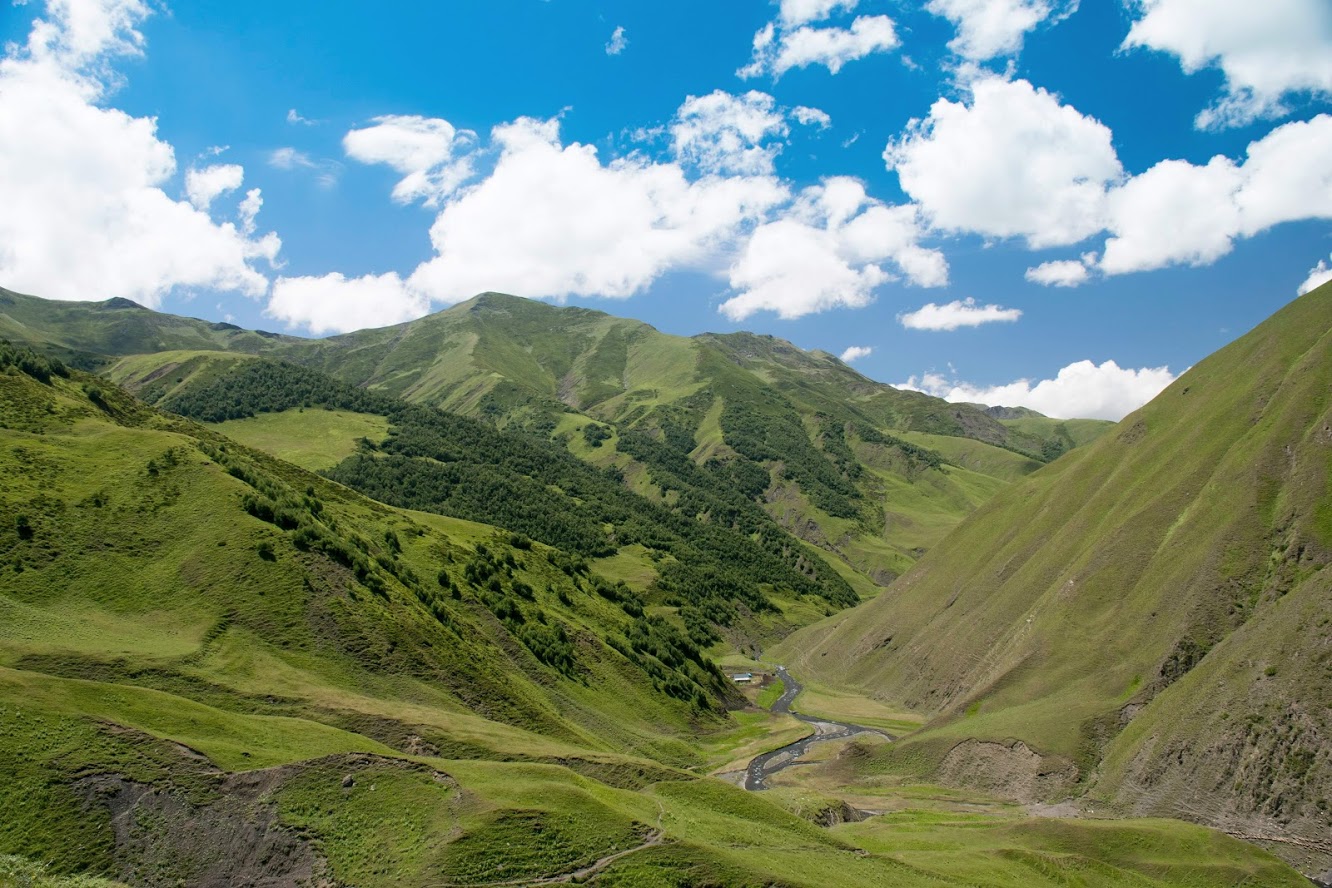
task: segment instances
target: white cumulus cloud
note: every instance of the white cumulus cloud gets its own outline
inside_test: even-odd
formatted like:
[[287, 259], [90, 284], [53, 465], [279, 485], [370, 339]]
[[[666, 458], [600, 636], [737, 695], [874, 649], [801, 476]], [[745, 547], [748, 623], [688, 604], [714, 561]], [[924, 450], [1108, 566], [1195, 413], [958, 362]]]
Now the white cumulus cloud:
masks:
[[495, 157], [493, 170], [442, 198], [429, 234], [435, 253], [408, 275], [283, 279], [276, 287], [270, 314], [321, 332], [395, 322], [491, 289], [557, 301], [573, 295], [623, 299], [641, 291], [669, 270], [686, 267], [712, 271], [748, 230], [790, 199], [788, 188], [771, 175], [704, 175], [691, 178], [679, 163], [653, 162], [638, 154], [603, 162], [593, 146], [561, 143], [558, 121], [524, 118], [494, 128], [484, 154]]
[[738, 293], [723, 302], [719, 309], [732, 320], [741, 320], [761, 311], [772, 311], [786, 320], [838, 307], [861, 308], [872, 301], [874, 288], [903, 276], [914, 285], [930, 287], [947, 284], [947, 264], [941, 252], [920, 245], [924, 232], [916, 209], [911, 206], [889, 206], [868, 197], [861, 181], [845, 177], [835, 177], [802, 192], [798, 200], [778, 218], [758, 226], [729, 270], [730, 286]]
[[338, 272], [321, 276], [281, 277], [274, 283], [266, 313], [291, 325], [307, 327], [314, 334], [349, 331], [389, 325], [414, 319], [428, 312], [431, 305], [428, 297], [409, 288], [396, 273], [370, 275], [349, 279]]
[[1132, 179], [1109, 195], [1110, 228], [1115, 235], [1107, 241], [1101, 268], [1111, 274], [1153, 269], [1176, 263], [1207, 264], [1228, 253], [1239, 227], [1239, 211], [1233, 199], [1239, 185], [1239, 171], [1228, 159], [1219, 157], [1202, 167], [1179, 161], [1164, 161]]
[[1046, 286], [1067, 287], [1076, 287], [1088, 281], [1089, 275], [1088, 267], [1082, 262], [1075, 260], [1048, 261], [1036, 267], [1028, 268], [1025, 274], [1025, 280]]
[[1105, 228], [1105, 190], [1123, 172], [1107, 126], [1060, 102], [1056, 96], [1023, 80], [1009, 81], [991, 76], [971, 83], [971, 103], [938, 99], [926, 119], [912, 121], [904, 135], [888, 144], [883, 157], [889, 168], [897, 171], [904, 191], [919, 203], [932, 225], [946, 231], [965, 231], [998, 238], [1021, 237], [1033, 248], [1077, 243]]
[[841, 11], [850, 12], [855, 10], [859, 0], [781, 0], [779, 11], [779, 20], [785, 27], [794, 27], [829, 18], [834, 12]]
[[1195, 123], [1201, 128], [1220, 128], [1247, 124], [1258, 118], [1284, 115], [1289, 95], [1303, 93], [1325, 98], [1332, 95], [1332, 4], [1321, 0], [1129, 0], [1136, 17], [1123, 44], [1124, 48], [1146, 48], [1174, 54], [1185, 72], [1192, 73], [1212, 66], [1220, 69], [1225, 79], [1225, 92], [1215, 104], [1198, 115]]
[[1001, 322], [1015, 322], [1023, 315], [1019, 309], [1005, 308], [996, 304], [980, 305], [971, 297], [944, 304], [929, 303], [914, 311], [898, 315], [898, 321], [907, 329], [930, 331], [953, 331], [966, 327], [977, 327], [985, 324]]
[[773, 170], [773, 160], [780, 147], [769, 140], [787, 135], [788, 127], [772, 96], [754, 90], [739, 96], [718, 90], [704, 96], [688, 96], [679, 109], [669, 129], [673, 150], [677, 157], [707, 172], [742, 174], [770, 174]]
[[187, 170], [185, 180], [185, 189], [188, 199], [195, 208], [206, 212], [217, 197], [241, 187], [244, 174], [243, 167], [233, 164], [207, 166], [201, 169], [193, 168]]
[[430, 231], [437, 256], [417, 269], [410, 282], [439, 301], [458, 301], [490, 288], [529, 296], [562, 298], [579, 294], [622, 299], [642, 290], [669, 268], [702, 262], [718, 244], [731, 240], [740, 229], [786, 198], [785, 188], [768, 176], [705, 177], [691, 182], [679, 166], [626, 157], [602, 165], [593, 146], [560, 144], [556, 122], [522, 119], [495, 129], [493, 137], [502, 154], [492, 175], [445, 206]]
[[429, 232], [438, 256], [418, 268], [410, 282], [439, 301], [458, 301], [487, 289], [558, 299], [580, 294], [622, 299], [642, 290], [669, 268], [701, 261], [715, 244], [733, 238], [739, 229], [785, 198], [785, 188], [768, 176], [707, 177], [691, 182], [679, 166], [628, 158], [602, 165], [593, 146], [560, 144], [556, 122], [523, 119], [496, 129], [493, 137], [502, 154], [492, 176], [446, 205]]
[[843, 362], [848, 364], [872, 354], [874, 348], [866, 346], [850, 346], [841, 353], [840, 358]]
[[[1125, 174], [1106, 126], [1026, 81], [987, 76], [970, 84], [970, 102], [939, 99], [924, 120], [912, 121], [903, 135], [889, 143], [883, 157], [934, 229], [999, 238], [1022, 238], [1031, 249], [1076, 244], [1104, 231], [1109, 235], [1098, 263], [1083, 261], [1109, 275], [1137, 272], [1179, 264], [1207, 265], [1230, 252], [1236, 239], [1255, 235], [1285, 222], [1332, 218], [1332, 114], [1279, 126], [1249, 146], [1241, 163], [1220, 154], [1203, 165], [1168, 158], [1134, 177]], [[1043, 283], [1081, 282], [1086, 277], [1069, 262], [1033, 268], [1028, 279]]]
[[1017, 54], [1021, 49], [1025, 35], [1047, 20], [1063, 18], [1077, 10], [1078, 0], [964, 0], [930, 0], [925, 9], [933, 14], [948, 19], [957, 27], [957, 36], [948, 44], [951, 50], [966, 60], [978, 62], [1001, 56]]
[[807, 106], [798, 106], [792, 109], [791, 115], [797, 122], [803, 125], [811, 125], [816, 126], [820, 129], [826, 129], [831, 126], [831, 117], [821, 109]]
[[1249, 146], [1242, 164], [1220, 155], [1201, 166], [1177, 160], [1164, 161], [1109, 192], [1107, 226], [1111, 233], [1099, 268], [1109, 275], [1149, 270], [1175, 264], [1205, 265], [1230, 252], [1236, 239], [1255, 235], [1283, 222], [1332, 218], [1332, 116], [1322, 114], [1309, 121], [1284, 124]]
[[849, 27], [803, 25], [792, 30], [787, 30], [770, 23], [756, 34], [753, 41], [753, 56], [749, 64], [737, 71], [738, 77], [747, 78], [770, 74], [777, 79], [793, 68], [821, 65], [836, 75], [846, 63], [864, 58], [869, 55], [897, 48], [900, 44], [893, 21], [886, 15], [858, 16]]
[[1332, 268], [1327, 261], [1320, 260], [1310, 271], [1308, 276], [1298, 289], [1298, 295], [1303, 295], [1327, 283], [1332, 281]]
[[1112, 360], [1099, 364], [1084, 359], [1059, 370], [1055, 378], [1035, 381], [1023, 379], [1003, 385], [981, 386], [948, 378], [936, 373], [925, 373], [895, 387], [924, 392], [951, 402], [977, 403], [996, 406], [1026, 407], [1055, 418], [1093, 418], [1117, 421], [1147, 403], [1177, 378], [1167, 367], [1133, 369], [1120, 367]]
[[34, 20], [26, 48], [31, 61], [52, 65], [67, 72], [76, 72], [92, 66], [102, 66], [101, 74], [108, 74], [105, 63], [117, 56], [142, 56], [145, 43], [142, 33], [137, 30], [138, 24], [150, 14], [150, 7], [142, 0], [51, 0], [47, 5], [47, 18]]
[[458, 189], [474, 173], [469, 152], [476, 142], [475, 134], [467, 130], [458, 130], [446, 120], [412, 115], [388, 115], [375, 118], [372, 126], [347, 132], [343, 140], [344, 149], [349, 157], [367, 164], [384, 164], [405, 175], [393, 189], [393, 199], [403, 203], [421, 199], [431, 207]]
[[605, 51], [607, 55], [614, 56], [620, 55], [628, 46], [628, 41], [625, 28], [622, 26], [617, 26], [612, 33], [611, 37], [605, 46]]
[[177, 166], [172, 146], [158, 139], [154, 119], [133, 117], [104, 103], [119, 82], [113, 64], [120, 57], [142, 54], [146, 42], [136, 27], [149, 12], [147, 4], [133, 0], [52, 0], [32, 27], [26, 45], [10, 44], [0, 60], [0, 132], [11, 136], [0, 140], [0, 194], [4, 195], [4, 212], [0, 214], [0, 276], [8, 286], [56, 299], [127, 298], [154, 307], [175, 288], [201, 288], [261, 295], [268, 289], [268, 278], [254, 267], [257, 260], [274, 261], [281, 244], [274, 233], [255, 238], [231, 222], [217, 223], [205, 209], [237, 175], [200, 172], [190, 196], [200, 205], [170, 198], [163, 189], [176, 187]]
[[[409, 273], [285, 278], [277, 285], [270, 314], [320, 332], [364, 326], [366, 317], [385, 324], [490, 290], [559, 301], [571, 297], [626, 298], [642, 292], [669, 271], [690, 270], [725, 278], [731, 290], [719, 310], [735, 320], [766, 310], [790, 319], [840, 306], [868, 305], [877, 286], [892, 280], [927, 288], [947, 284], [949, 266], [939, 250], [923, 245], [926, 229], [916, 206], [893, 206], [871, 198], [859, 180], [839, 176], [793, 195], [790, 184], [774, 175], [772, 159], [788, 132], [787, 112], [761, 91], [734, 96], [720, 91], [686, 100], [670, 124], [652, 132], [670, 136], [673, 160], [655, 160], [640, 152], [603, 159], [594, 146], [561, 141], [559, 121], [523, 118], [495, 127], [487, 139], [468, 149], [478, 173], [449, 193], [441, 193], [429, 235], [434, 254]], [[452, 162], [442, 146], [401, 167], [433, 169]], [[352, 312], [351, 304], [375, 298], [385, 306], [381, 316], [372, 304]]]

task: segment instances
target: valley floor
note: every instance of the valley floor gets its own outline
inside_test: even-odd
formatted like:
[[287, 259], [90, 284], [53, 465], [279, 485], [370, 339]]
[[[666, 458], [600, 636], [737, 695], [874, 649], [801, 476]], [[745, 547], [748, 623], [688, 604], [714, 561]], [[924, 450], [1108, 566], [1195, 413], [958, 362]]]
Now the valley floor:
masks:
[[[409, 754], [301, 720], [237, 716], [160, 693], [6, 669], [0, 673], [0, 764], [10, 776], [1, 838], [8, 847], [56, 857], [49, 871], [15, 858], [0, 859], [0, 885], [103, 888], [111, 883], [63, 875], [79, 868], [72, 853], [102, 851], [121, 863], [110, 875], [132, 885], [296, 884], [478, 886], [584, 883], [606, 886], [735, 885], [1066, 886], [1274, 886], [1305, 885], [1298, 875], [1265, 852], [1212, 831], [1171, 820], [1111, 821], [1034, 817], [1019, 807], [941, 787], [910, 784], [858, 768], [867, 750], [890, 741], [877, 732], [810, 743], [795, 766], [768, 771], [765, 792], [753, 792], [625, 757], [568, 753], [539, 762], [468, 760]], [[789, 743], [792, 717], [753, 709], [739, 714], [761, 729], [748, 738], [743, 727], [713, 741], [713, 761]], [[246, 770], [245, 736], [273, 737], [259, 769]], [[82, 800], [79, 807], [51, 806], [66, 789], [49, 781], [61, 772]], [[178, 713], [164, 721], [154, 711]], [[799, 690], [787, 674], [787, 691]]]

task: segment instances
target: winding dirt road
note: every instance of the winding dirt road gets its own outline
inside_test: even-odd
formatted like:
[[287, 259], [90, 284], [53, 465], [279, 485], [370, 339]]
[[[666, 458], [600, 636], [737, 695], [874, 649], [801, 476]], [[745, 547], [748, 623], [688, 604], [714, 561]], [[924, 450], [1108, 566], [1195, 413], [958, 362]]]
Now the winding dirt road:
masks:
[[804, 715], [791, 710], [791, 705], [804, 688], [782, 667], [777, 667], [776, 674], [784, 682], [784, 692], [771, 707], [771, 712], [788, 714], [815, 727], [815, 733], [801, 740], [762, 754], [751, 760], [746, 770], [744, 788], [751, 791], [760, 791], [768, 788], [767, 779], [780, 771], [797, 763], [801, 756], [806, 753], [813, 743], [854, 737], [860, 734], [873, 733], [891, 740], [896, 738], [886, 732], [878, 729], [854, 724], [836, 722]]

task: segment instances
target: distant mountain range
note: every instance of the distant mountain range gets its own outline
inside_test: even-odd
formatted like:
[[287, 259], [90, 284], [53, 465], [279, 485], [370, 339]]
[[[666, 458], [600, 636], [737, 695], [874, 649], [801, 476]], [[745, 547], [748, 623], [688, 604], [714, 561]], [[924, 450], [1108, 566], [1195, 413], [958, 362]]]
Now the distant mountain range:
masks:
[[57, 303], [0, 291], [0, 336], [59, 355], [77, 366], [102, 369], [154, 404], [181, 393], [167, 380], [187, 376], [220, 353], [258, 355], [299, 364], [355, 386], [556, 441], [594, 466], [619, 469], [635, 492], [663, 502], [682, 489], [714, 486], [719, 473], [756, 501], [789, 532], [823, 555], [864, 598], [906, 570], [964, 516], [1008, 483], [1112, 427], [1096, 420], [1057, 421], [1023, 410], [993, 412], [875, 383], [826, 353], [804, 351], [776, 338], [746, 334], [672, 337], [638, 321], [490, 293], [415, 322], [318, 340], [306, 340], [156, 313], [121, 299], [100, 303]]

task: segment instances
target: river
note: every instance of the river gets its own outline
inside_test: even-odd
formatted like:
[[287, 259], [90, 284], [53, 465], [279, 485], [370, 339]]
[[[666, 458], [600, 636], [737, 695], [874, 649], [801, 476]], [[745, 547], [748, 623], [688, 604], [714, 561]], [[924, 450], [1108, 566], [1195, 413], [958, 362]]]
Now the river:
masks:
[[893, 736], [879, 729], [854, 724], [837, 722], [804, 715], [790, 708], [804, 688], [780, 665], [776, 670], [776, 676], [784, 682], [784, 692], [771, 707], [771, 712], [788, 714], [815, 727], [815, 733], [803, 739], [760, 755], [751, 760], [746, 770], [744, 788], [751, 791], [760, 791], [768, 788], [768, 778], [797, 763], [813, 743], [841, 739], [847, 739], [858, 735], [872, 733], [893, 740]]

